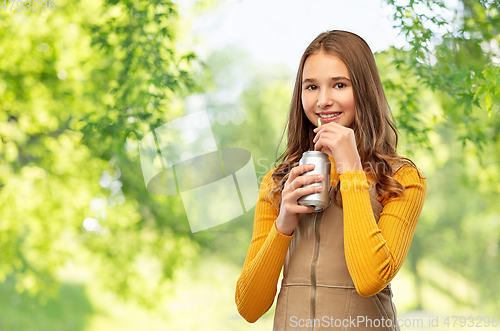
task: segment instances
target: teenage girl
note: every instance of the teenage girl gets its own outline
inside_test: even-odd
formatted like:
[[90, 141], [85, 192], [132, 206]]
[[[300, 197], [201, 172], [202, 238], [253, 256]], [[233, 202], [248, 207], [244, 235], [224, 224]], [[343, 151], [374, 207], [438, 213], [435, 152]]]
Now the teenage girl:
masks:
[[[277, 290], [278, 280], [283, 267], [283, 275], [274, 318], [274, 330], [399, 330], [390, 282], [402, 266], [409, 249], [427, 192], [426, 179], [411, 160], [397, 155], [398, 136], [371, 50], [362, 38], [350, 32], [334, 30], [322, 33], [313, 40], [302, 56], [295, 83], [288, 121], [288, 137], [286, 151], [275, 161], [284, 160], [263, 178], [256, 206], [253, 234], [241, 275], [237, 282], [235, 298], [239, 313], [249, 322], [254, 323], [272, 306]], [[303, 153], [312, 150], [327, 153], [332, 166], [330, 177], [330, 205], [321, 212], [313, 212], [315, 207], [299, 205], [297, 201], [302, 196], [317, 192], [318, 185], [303, 186], [324, 180], [324, 178], [306, 174], [314, 168], [311, 164], [297, 165]], [[322, 124], [318, 127], [318, 117]]]

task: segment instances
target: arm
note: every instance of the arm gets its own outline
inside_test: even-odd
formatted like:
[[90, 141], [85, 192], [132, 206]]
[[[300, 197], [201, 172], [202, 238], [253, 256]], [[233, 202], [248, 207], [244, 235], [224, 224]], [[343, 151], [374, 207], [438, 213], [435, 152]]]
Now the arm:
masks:
[[409, 166], [403, 166], [393, 177], [406, 188], [403, 196], [391, 199], [384, 205], [378, 224], [375, 219], [371, 205], [369, 191], [369, 185], [364, 171], [349, 171], [340, 175], [342, 196], [344, 208], [344, 243], [347, 266], [358, 293], [363, 296], [371, 296], [381, 291], [394, 277], [401, 267], [409, 250], [416, 226], [424, 204], [427, 188], [425, 179], [420, 179], [415, 168]]
[[251, 241], [244, 264], [242, 272], [237, 282], [236, 288], [235, 299], [238, 311], [248, 322], [252, 323], [259, 319], [272, 306], [277, 290], [277, 284], [287, 252], [290, 241], [293, 235], [287, 236], [282, 234], [277, 231], [275, 222], [278, 216], [278, 214], [269, 201], [268, 196], [272, 181], [271, 176], [272, 170], [266, 174], [262, 182], [255, 211], [254, 227]]

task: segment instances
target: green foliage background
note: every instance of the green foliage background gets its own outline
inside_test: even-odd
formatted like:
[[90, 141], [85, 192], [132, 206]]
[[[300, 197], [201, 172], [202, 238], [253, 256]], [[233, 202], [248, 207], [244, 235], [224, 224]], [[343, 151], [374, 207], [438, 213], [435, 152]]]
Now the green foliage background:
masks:
[[[284, 148], [278, 145], [286, 118], [295, 74], [279, 64], [256, 64], [244, 49], [235, 46], [211, 53], [205, 61], [195, 54], [187, 33], [191, 18], [219, 4], [214, 1], [197, 2], [190, 13], [179, 14], [179, 6], [169, 1], [57, 1], [55, 12], [0, 11], [0, 330], [48, 330], [125, 329], [134, 327], [133, 321], [150, 321], [145, 329], [171, 328], [200, 329], [242, 329], [271, 326], [272, 310], [253, 326], [247, 325], [237, 314], [232, 295], [251, 238], [254, 209], [227, 224], [192, 234], [179, 196], [154, 196], [145, 189], [138, 153], [138, 142], [151, 130], [186, 113], [186, 100], [197, 96], [212, 115], [246, 119], [224, 125], [216, 121], [212, 128], [219, 148], [240, 147], [252, 152], [259, 182]], [[401, 49], [391, 48], [375, 56], [400, 134], [399, 154], [412, 158], [426, 176], [429, 187], [425, 207], [408, 257], [400, 276], [410, 280], [403, 311], [418, 310], [439, 311], [440, 307], [491, 314], [499, 312], [498, 274], [500, 239], [500, 211], [498, 207], [500, 188], [500, 49], [499, 2], [462, 0], [452, 19], [443, 19], [446, 4], [439, 0], [388, 2], [398, 28], [405, 34], [409, 44]], [[89, 216], [99, 220], [100, 231], [84, 231], [82, 221]], [[187, 326], [178, 321], [196, 312], [198, 319]], [[198, 294], [209, 304], [195, 304]]]

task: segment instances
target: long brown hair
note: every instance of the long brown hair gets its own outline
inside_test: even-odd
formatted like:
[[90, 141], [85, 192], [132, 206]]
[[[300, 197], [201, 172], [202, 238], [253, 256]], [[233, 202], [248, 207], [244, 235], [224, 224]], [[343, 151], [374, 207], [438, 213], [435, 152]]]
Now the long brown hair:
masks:
[[[302, 104], [301, 94], [304, 63], [309, 55], [324, 52], [328, 54], [338, 56], [346, 65], [352, 82], [355, 102], [355, 115], [352, 127], [354, 131], [359, 155], [365, 172], [372, 173], [378, 194], [388, 199], [402, 195], [405, 188], [394, 178], [391, 164], [397, 161], [401, 161], [415, 167], [421, 179], [421, 174], [416, 166], [410, 159], [397, 155], [398, 134], [390, 108], [388, 104], [378, 72], [373, 54], [368, 45], [361, 37], [351, 32], [336, 30], [330, 30], [317, 36], [306, 49], [301, 59], [297, 74], [286, 127], [287, 131], [287, 143], [286, 150], [275, 160], [274, 164], [279, 163], [271, 177], [275, 183], [269, 192], [269, 197], [278, 213], [281, 205], [281, 192], [292, 168], [298, 165], [304, 151], [313, 150], [314, 126], [306, 116]], [[335, 188], [336, 193], [340, 188], [340, 180]], [[336, 204], [341, 205], [340, 201], [335, 200]], [[285, 131], [280, 140], [281, 145]]]

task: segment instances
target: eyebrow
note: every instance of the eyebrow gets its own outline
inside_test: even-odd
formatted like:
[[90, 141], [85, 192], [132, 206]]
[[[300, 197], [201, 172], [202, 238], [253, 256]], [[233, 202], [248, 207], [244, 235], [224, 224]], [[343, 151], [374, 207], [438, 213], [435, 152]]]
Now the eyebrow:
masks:
[[[335, 81], [344, 80], [350, 81], [350, 79], [346, 77], [342, 76], [336, 76], [338, 77], [333, 77], [332, 76], [331, 81]], [[314, 78], [307, 78], [303, 80], [302, 83], [303, 84], [310, 82], [316, 82], [316, 79]]]

